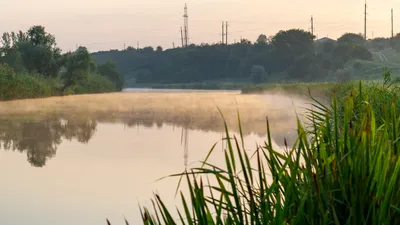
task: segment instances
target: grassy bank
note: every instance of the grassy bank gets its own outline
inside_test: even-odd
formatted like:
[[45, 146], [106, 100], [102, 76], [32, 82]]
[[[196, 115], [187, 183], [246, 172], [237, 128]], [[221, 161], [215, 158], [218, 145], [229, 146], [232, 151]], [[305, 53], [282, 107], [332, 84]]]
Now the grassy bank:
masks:
[[114, 84], [109, 80], [104, 77], [94, 74], [90, 74], [87, 79], [81, 81], [64, 91], [61, 91], [63, 84], [58, 78], [43, 78], [42, 76], [35, 74], [21, 73], [9, 75], [6, 75], [0, 71], [0, 100], [14, 100], [21, 99], [40, 98], [54, 96], [58, 96], [75, 94], [96, 93], [104, 93], [117, 91]]
[[243, 94], [266, 93], [278, 93], [287, 94], [304, 95], [308, 95], [309, 88], [314, 96], [328, 96], [331, 94], [331, 90], [338, 84], [333, 82], [331, 83], [307, 83], [285, 84], [268, 84], [270, 83], [263, 84], [259, 84], [249, 85], [243, 88], [242, 91]]
[[153, 208], [141, 208], [143, 224], [320, 224], [378, 224], [387, 225], [400, 224], [400, 132], [399, 89], [394, 85], [395, 80], [385, 78], [385, 82], [380, 84], [364, 84], [354, 88], [343, 87], [343, 95], [334, 96], [330, 107], [314, 101], [313, 107], [318, 111], [308, 110], [308, 127], [298, 121], [298, 138], [294, 145], [285, 149], [275, 149], [269, 134], [275, 130], [267, 123], [268, 137], [254, 153], [246, 151], [242, 136], [232, 137], [226, 125], [227, 145], [225, 152], [225, 165], [214, 165], [207, 162], [212, 155], [213, 148], [202, 164], [181, 174], [173, 175], [183, 178], [182, 182], [186, 183], [189, 191], [180, 193], [182, 204], [178, 209], [178, 218], [173, 216], [177, 209], [166, 206], [159, 195], [155, 195]]

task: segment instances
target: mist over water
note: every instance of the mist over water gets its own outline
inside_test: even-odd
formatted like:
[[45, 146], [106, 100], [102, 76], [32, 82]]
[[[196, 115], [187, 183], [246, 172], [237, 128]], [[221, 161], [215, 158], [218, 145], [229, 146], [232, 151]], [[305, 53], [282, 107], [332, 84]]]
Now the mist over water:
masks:
[[255, 151], [256, 145], [264, 142], [266, 134], [266, 117], [270, 121], [273, 138], [276, 146], [283, 146], [285, 137], [291, 145], [296, 137], [296, 111], [300, 114], [308, 101], [299, 97], [278, 95], [242, 95], [238, 92], [126, 92], [122, 93], [58, 97], [43, 99], [13, 101], [0, 103], [0, 140], [1, 144], [0, 159], [0, 167], [2, 182], [0, 186], [0, 224], [104, 224], [106, 217], [118, 223], [122, 223], [123, 215], [133, 224], [141, 223], [137, 203], [148, 204], [154, 190], [160, 193], [170, 205], [175, 204], [174, 196], [177, 180], [172, 178], [156, 181], [161, 177], [180, 172], [204, 159], [213, 144], [218, 142], [215, 153], [210, 160], [219, 164], [223, 163], [222, 151], [226, 144], [221, 139], [225, 137], [223, 123], [218, 108], [220, 109], [233, 134], [238, 132], [238, 111], [245, 135], [246, 148]]

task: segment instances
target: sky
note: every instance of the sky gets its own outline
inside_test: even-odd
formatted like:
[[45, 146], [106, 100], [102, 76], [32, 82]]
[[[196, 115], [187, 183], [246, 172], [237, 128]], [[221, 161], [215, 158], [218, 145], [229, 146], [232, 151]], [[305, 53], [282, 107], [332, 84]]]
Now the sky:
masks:
[[[363, 33], [364, 7], [364, 0], [280, 0], [276, 1], [266, 0], [68, 0], [7, 0], [0, 9], [0, 32], [25, 30], [34, 25], [41, 25], [46, 27], [46, 31], [55, 35], [58, 45], [63, 51], [70, 51], [75, 50], [77, 46], [85, 46], [92, 52], [101, 50], [122, 49], [126, 46], [142, 47], [149, 46], [155, 47], [159, 45], [165, 49], [180, 45], [180, 28], [183, 24], [183, 5], [187, 2], [189, 17], [189, 42], [197, 44], [206, 43], [216, 43], [221, 41], [221, 21], [228, 21], [228, 42], [232, 42], [245, 38], [255, 42], [259, 34], [274, 35], [280, 30], [295, 28], [310, 30], [310, 18], [314, 17], [315, 34], [318, 38], [325, 37], [336, 38], [345, 32]], [[387, 37], [391, 35], [390, 10], [394, 8], [394, 33], [400, 32], [400, 0], [368, 0], [367, 33], [368, 38], [375, 37]]]

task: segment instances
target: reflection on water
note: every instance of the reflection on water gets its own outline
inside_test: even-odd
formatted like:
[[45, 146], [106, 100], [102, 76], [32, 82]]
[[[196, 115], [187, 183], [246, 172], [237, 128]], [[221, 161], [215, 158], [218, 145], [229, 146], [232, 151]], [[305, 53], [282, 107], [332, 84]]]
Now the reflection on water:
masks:
[[57, 117], [52, 117], [44, 120], [36, 121], [26, 121], [4, 120], [0, 120], [0, 141], [3, 149], [8, 150], [18, 151], [26, 153], [28, 162], [33, 166], [38, 167], [46, 166], [46, 161], [56, 155], [57, 148], [61, 143], [63, 139], [67, 140], [71, 140], [75, 139], [82, 143], [88, 143], [96, 130], [97, 122], [91, 119], [83, 120], [76, 120], [70, 119], [64, 120]]
[[181, 143], [184, 147], [184, 163], [186, 169], [188, 164], [189, 147], [189, 133], [187, 128], [182, 128]]
[[[256, 143], [262, 144], [266, 135], [265, 116], [270, 119], [273, 139], [279, 147], [284, 145], [284, 137], [291, 145], [296, 135], [295, 116], [290, 108], [290, 99], [261, 96], [238, 96], [231, 94], [167, 95], [169, 94], [133, 95], [128, 94], [117, 94], [43, 99], [0, 103], [0, 111], [3, 115], [0, 120], [0, 171], [0, 224], [26, 225], [79, 224], [92, 225], [103, 224], [106, 216], [117, 224], [123, 224], [123, 214], [133, 224], [139, 224], [141, 220], [136, 203], [151, 204], [148, 200], [154, 191], [160, 193], [168, 205], [174, 205], [176, 201], [173, 196], [176, 189], [177, 179], [168, 179], [156, 182], [161, 177], [179, 172], [204, 159], [213, 144], [220, 141], [210, 162], [221, 164], [225, 161], [221, 150], [226, 147], [224, 125], [213, 101], [220, 107], [232, 132], [238, 133], [236, 107], [240, 110], [246, 146], [250, 150], [255, 149]], [[12, 116], [4, 116], [4, 111], [10, 112]], [[108, 109], [104, 110], [100, 107], [102, 103]], [[51, 107], [55, 107], [56, 111], [47, 110]]]
[[[42, 167], [46, 165], [46, 161], [56, 155], [58, 146], [62, 143], [62, 140], [74, 140], [87, 145], [95, 133], [98, 122], [102, 122], [102, 120], [94, 119], [90, 117], [73, 117], [68, 118], [55, 116], [51, 116], [43, 119], [30, 121], [25, 119], [21, 120], [14, 119], [12, 120], [0, 120], [0, 144], [4, 150], [11, 150], [26, 153], [28, 162], [33, 166], [38, 167]], [[128, 127], [137, 127], [139, 132], [141, 127], [161, 129], [164, 124], [161, 120], [152, 121], [148, 119], [140, 120], [138, 118], [126, 117], [123, 120], [115, 123], [122, 123]], [[184, 165], [187, 166], [189, 154], [189, 138], [190, 128], [184, 125], [181, 129], [181, 145], [184, 150]], [[296, 134], [295, 130], [281, 132], [274, 132], [273, 137], [280, 140], [278, 145], [282, 146], [285, 138], [293, 141]], [[210, 127], [192, 128], [192, 130], [212, 131], [221, 132], [214, 124], [210, 124]], [[257, 132], [260, 137], [265, 136], [265, 133]], [[246, 132], [249, 134], [255, 132]]]

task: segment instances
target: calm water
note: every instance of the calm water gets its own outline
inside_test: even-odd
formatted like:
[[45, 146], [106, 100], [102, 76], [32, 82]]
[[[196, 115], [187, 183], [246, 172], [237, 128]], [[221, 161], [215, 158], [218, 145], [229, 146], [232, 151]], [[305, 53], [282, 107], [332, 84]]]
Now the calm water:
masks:
[[[149, 200], [154, 192], [160, 193], [171, 207], [178, 202], [173, 198], [178, 180], [170, 178], [158, 181], [157, 180], [167, 175], [181, 172], [204, 158], [213, 144], [218, 141], [217, 150], [210, 161], [222, 164], [222, 150], [225, 144], [221, 140], [224, 136], [221, 127], [210, 122], [208, 126], [203, 124], [211, 116], [204, 113], [195, 118], [203, 122], [190, 121], [182, 123], [183, 116], [166, 116], [164, 121], [162, 111], [157, 114], [157, 118], [150, 116], [130, 117], [120, 112], [100, 117], [91, 113], [83, 114], [45, 114], [33, 119], [27, 115], [0, 120], [0, 137], [1, 141], [0, 162], [0, 224], [21, 225], [30, 225], [79, 224], [90, 225], [105, 224], [105, 218], [109, 218], [115, 224], [123, 224], [124, 215], [132, 224], [140, 224], [138, 204], [149, 205]], [[254, 149], [257, 143], [263, 143], [266, 135], [251, 123], [261, 123], [266, 118], [256, 118], [248, 121], [245, 140], [247, 148]], [[288, 128], [285, 124], [285, 129], [277, 129], [280, 123], [286, 124], [288, 119], [284, 116], [282, 121], [275, 121], [275, 132], [273, 136], [277, 146], [282, 146], [285, 136], [291, 143], [295, 135], [295, 124]], [[282, 103], [273, 96], [264, 97], [266, 102], [271, 101], [277, 104]], [[286, 113], [282, 111], [277, 115]], [[147, 112], [152, 112], [150, 107]], [[268, 109], [264, 112], [268, 115]]]

